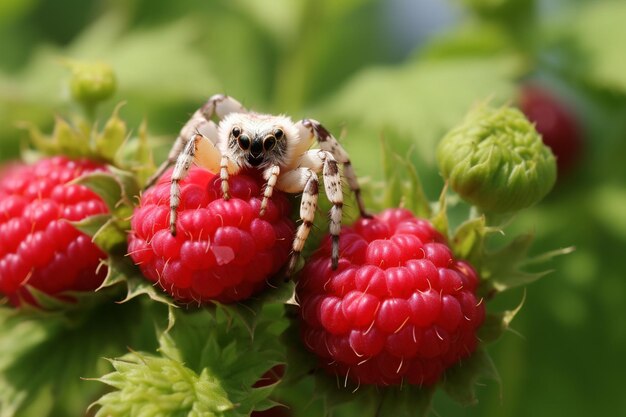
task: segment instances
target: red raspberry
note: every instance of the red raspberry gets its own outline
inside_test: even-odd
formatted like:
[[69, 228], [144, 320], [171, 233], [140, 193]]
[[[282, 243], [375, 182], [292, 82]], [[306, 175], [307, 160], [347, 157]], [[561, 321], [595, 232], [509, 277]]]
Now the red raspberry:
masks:
[[107, 207], [100, 197], [83, 185], [71, 185], [66, 183], [89, 172], [105, 170], [105, 166], [85, 159], [71, 160], [64, 157], [54, 157], [41, 160], [33, 165], [14, 165], [7, 169], [0, 180], [0, 274], [0, 293], [6, 295], [15, 306], [23, 301], [36, 304], [28, 289], [28, 285], [51, 296], [67, 291], [86, 291], [95, 289], [101, 284], [107, 272], [106, 268], [97, 268], [106, 255], [91, 242], [91, 238], [77, 230], [67, 221], [78, 221], [90, 216], [107, 212]]
[[149, 280], [156, 282], [177, 300], [183, 302], [202, 302], [213, 300], [225, 303], [244, 299], [263, 288], [267, 279], [277, 272], [287, 260], [290, 251], [295, 229], [293, 221], [289, 218], [290, 206], [288, 199], [283, 193], [276, 191], [269, 201], [264, 217], [259, 218], [263, 180], [243, 173], [229, 179], [231, 198], [226, 201], [222, 198], [220, 176], [194, 166], [185, 180], [181, 182], [181, 201], [178, 209], [177, 234], [173, 237], [169, 230], [170, 172], [164, 175], [157, 184], [142, 196], [140, 205], [134, 212], [129, 240], [129, 254]]
[[582, 129], [573, 112], [562, 102], [547, 90], [539, 86], [529, 85], [522, 88], [519, 100], [519, 106], [522, 111], [531, 122], [535, 123], [536, 130], [541, 134], [545, 144], [550, 147], [557, 159], [557, 167], [560, 174], [564, 174], [570, 171], [575, 166], [581, 155], [583, 142], [581, 133]]
[[303, 270], [297, 287], [302, 323], [302, 336], [306, 347], [318, 356], [324, 369], [362, 384], [393, 385], [403, 383], [430, 385], [438, 381], [443, 371], [474, 351], [477, 343], [475, 332], [484, 319], [484, 304], [476, 297], [477, 275], [468, 263], [455, 259], [444, 238], [428, 221], [414, 217], [410, 211], [403, 209], [389, 209], [372, 218], [358, 220], [353, 227], [344, 227], [340, 239], [341, 258], [338, 269], [332, 270], [329, 259], [331, 246], [327, 239], [313, 255]]

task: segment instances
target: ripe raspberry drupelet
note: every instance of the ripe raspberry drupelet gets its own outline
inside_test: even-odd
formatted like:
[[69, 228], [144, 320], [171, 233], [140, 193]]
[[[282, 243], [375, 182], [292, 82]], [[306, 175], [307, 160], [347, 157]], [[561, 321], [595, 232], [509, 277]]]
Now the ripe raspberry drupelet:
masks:
[[341, 259], [337, 270], [332, 270], [329, 260], [330, 242], [326, 240], [304, 268], [297, 286], [297, 296], [301, 307], [302, 335], [306, 347], [318, 356], [324, 369], [343, 377], [348, 377], [358, 384], [394, 385], [402, 383], [432, 385], [438, 381], [444, 370], [471, 354], [477, 346], [476, 331], [485, 317], [484, 304], [475, 295], [479, 277], [467, 262], [455, 259], [443, 236], [427, 221], [416, 217], [406, 209], [389, 209], [372, 218], [358, 220], [353, 227], [344, 227], [341, 236]]
[[169, 203], [171, 170], [162, 177], [156, 185], [144, 193], [132, 219], [132, 229], [129, 239], [129, 254], [148, 279], [157, 283], [167, 292], [180, 302], [205, 302], [213, 300], [226, 303], [244, 299], [263, 288], [269, 278], [280, 270], [288, 258], [296, 226], [290, 218], [290, 202], [282, 192], [275, 192], [269, 201], [264, 215], [259, 217], [262, 195], [263, 178], [242, 174], [229, 178], [231, 198], [225, 201], [222, 196], [220, 176], [195, 166], [181, 184], [181, 200], [178, 208], [177, 233], [172, 235], [169, 225], [170, 207]]
[[17, 305], [24, 301], [35, 305], [34, 299], [28, 288], [32, 287], [46, 294], [53, 295], [67, 291], [86, 291], [96, 289], [106, 276], [107, 269], [98, 265], [107, 256], [91, 242], [91, 238], [77, 230], [69, 222], [78, 221], [90, 216], [107, 212], [107, 207], [100, 197], [83, 185], [67, 184], [72, 180], [90, 172], [105, 170], [105, 166], [86, 160], [71, 160], [64, 157], [54, 157], [41, 160], [33, 165], [13, 165], [4, 171], [0, 180], [0, 293], [8, 297], [12, 304]]

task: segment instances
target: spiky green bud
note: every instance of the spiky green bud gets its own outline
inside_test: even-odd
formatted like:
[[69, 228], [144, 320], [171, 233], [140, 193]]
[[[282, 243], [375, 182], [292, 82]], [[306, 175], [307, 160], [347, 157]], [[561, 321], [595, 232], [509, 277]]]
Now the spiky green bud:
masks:
[[206, 369], [199, 375], [176, 360], [137, 353], [131, 353], [122, 358], [111, 361], [116, 370], [98, 380], [118, 389], [105, 395], [96, 402], [99, 407], [96, 417], [115, 416], [141, 417], [174, 416], [207, 417], [222, 416], [226, 412], [233, 409], [234, 405], [229, 401], [226, 392], [215, 378], [210, 375]]
[[550, 149], [543, 144], [541, 137], [534, 127], [519, 110], [509, 107], [495, 109], [485, 105], [471, 110], [462, 123], [447, 134], [439, 144], [437, 155], [440, 171], [449, 184], [462, 198], [485, 211], [496, 213], [513, 212], [537, 203], [550, 191], [556, 181], [556, 167], [555, 158]]
[[72, 76], [70, 82], [70, 86], [72, 97], [79, 102], [88, 105], [93, 105], [112, 96], [116, 89], [116, 78], [113, 69], [108, 64], [102, 63], [94, 63], [72, 62], [70, 66], [72, 70]]

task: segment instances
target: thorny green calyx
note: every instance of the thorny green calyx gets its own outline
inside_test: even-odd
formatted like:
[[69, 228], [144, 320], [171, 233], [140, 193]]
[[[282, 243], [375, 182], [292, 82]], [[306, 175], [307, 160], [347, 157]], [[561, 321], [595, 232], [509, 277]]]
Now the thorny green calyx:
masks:
[[504, 213], [516, 211], [530, 206], [541, 200], [552, 188], [556, 179], [556, 164], [554, 156], [548, 147], [543, 144], [541, 137], [533, 126], [519, 110], [508, 107], [495, 109], [487, 106], [479, 106], [471, 111], [462, 123], [447, 134], [440, 143], [437, 152], [437, 157], [441, 173], [453, 189], [465, 200], [487, 212]]

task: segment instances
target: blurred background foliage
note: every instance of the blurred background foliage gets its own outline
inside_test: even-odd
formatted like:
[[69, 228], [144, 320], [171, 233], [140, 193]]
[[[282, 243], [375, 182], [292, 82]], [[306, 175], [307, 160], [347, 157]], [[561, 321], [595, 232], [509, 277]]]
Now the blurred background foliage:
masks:
[[[413, 159], [430, 199], [436, 200], [442, 185], [434, 160], [435, 145], [445, 132], [457, 123], [475, 102], [516, 103], [524, 84], [533, 81], [570, 108], [581, 131], [582, 147], [575, 165], [561, 176], [554, 191], [542, 204], [519, 215], [512, 228], [536, 231], [536, 252], [573, 245], [577, 251], [553, 262], [554, 273], [527, 288], [526, 307], [513, 323], [515, 331], [490, 348], [501, 374], [502, 385], [488, 384], [479, 392], [479, 405], [464, 409], [440, 394], [433, 405], [437, 416], [483, 416], [626, 415], [626, 398], [623, 394], [626, 344], [626, 256], [626, 166], [623, 162], [626, 149], [626, 2], [618, 0], [264, 0], [169, 1], [165, 0], [3, 0], [0, 5], [0, 160], [16, 159], [26, 134], [18, 128], [19, 121], [30, 121], [51, 130], [55, 114], [67, 115], [71, 110], [66, 59], [99, 60], [113, 65], [120, 85], [114, 99], [100, 109], [100, 117], [109, 114], [116, 102], [125, 101], [121, 114], [136, 130], [145, 119], [160, 159], [189, 115], [210, 95], [221, 92], [234, 96], [253, 109], [319, 119], [341, 137], [365, 183], [381, 179], [380, 138], [398, 153]], [[520, 292], [512, 294], [509, 307], [523, 297]]]

